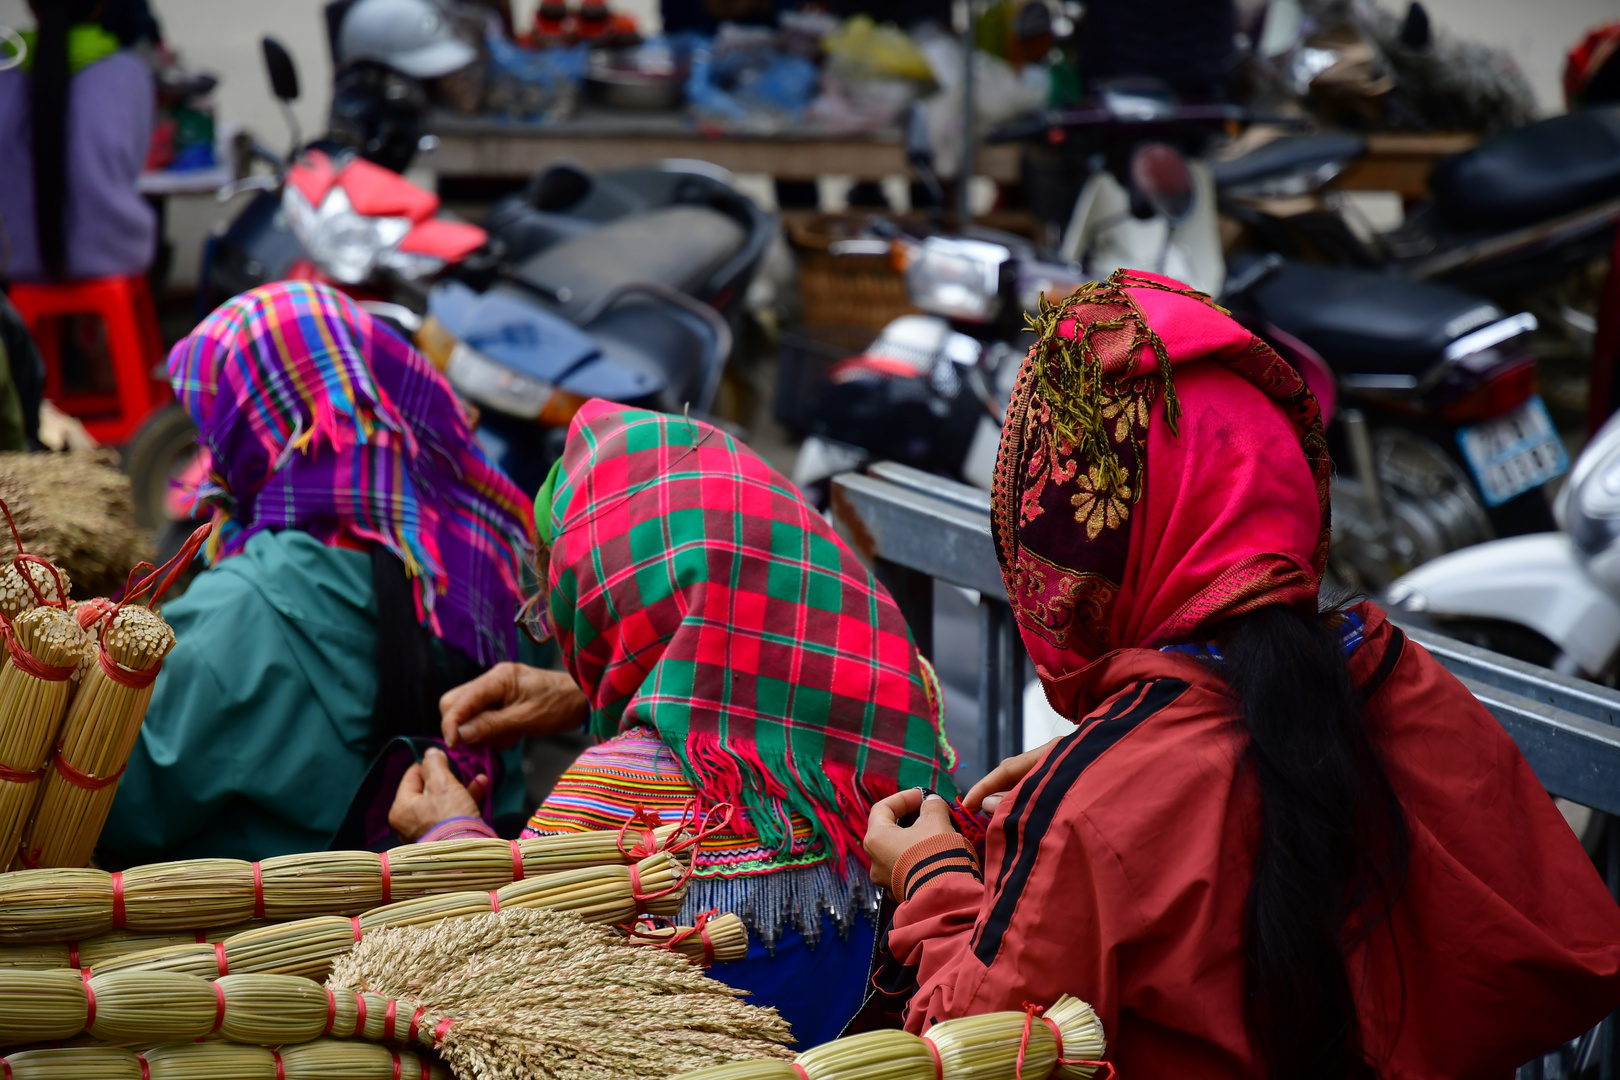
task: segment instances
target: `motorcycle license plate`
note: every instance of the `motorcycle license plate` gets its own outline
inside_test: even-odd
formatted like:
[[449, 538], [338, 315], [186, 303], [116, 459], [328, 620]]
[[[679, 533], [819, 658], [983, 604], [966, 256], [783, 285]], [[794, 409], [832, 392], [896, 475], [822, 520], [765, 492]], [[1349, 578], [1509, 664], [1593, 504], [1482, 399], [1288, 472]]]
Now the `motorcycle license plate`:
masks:
[[1498, 418], [1458, 429], [1456, 437], [1486, 503], [1495, 507], [1562, 474], [1568, 469], [1568, 456], [1542, 399], [1536, 394], [1512, 412]]

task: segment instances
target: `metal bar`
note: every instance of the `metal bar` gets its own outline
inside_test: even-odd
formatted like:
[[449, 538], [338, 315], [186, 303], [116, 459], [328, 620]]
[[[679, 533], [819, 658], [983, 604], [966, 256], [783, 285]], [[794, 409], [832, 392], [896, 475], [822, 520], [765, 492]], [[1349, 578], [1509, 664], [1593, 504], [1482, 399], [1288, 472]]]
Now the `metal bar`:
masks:
[[998, 752], [1001, 740], [999, 719], [1000, 701], [997, 691], [1000, 686], [1001, 625], [1005, 610], [1003, 606], [987, 598], [982, 598], [979, 607], [979, 623], [981, 666], [978, 693], [980, 740], [978, 750], [979, 776], [987, 775], [999, 761]]
[[879, 557], [873, 560], [873, 573], [889, 592], [910, 628], [913, 639], [923, 656], [932, 659], [933, 653], [933, 578], [925, 572], [913, 567]]
[[1620, 692], [1474, 646], [1407, 623], [1398, 613], [1392, 613], [1392, 619], [1399, 624], [1411, 639], [1421, 644], [1453, 674], [1601, 722], [1620, 726]]
[[974, 589], [994, 599], [1006, 597], [992, 542], [988, 510], [976, 510], [869, 476], [847, 474], [834, 478], [831, 489], [832, 508], [846, 527], [857, 550], [868, 559], [884, 559], [959, 586]]
[[995, 605], [1002, 610], [1002, 632], [1001, 637], [1003, 702], [1001, 720], [1001, 738], [998, 761], [1018, 755], [1023, 751], [1023, 690], [1025, 682], [1025, 654], [1020, 633], [1010, 607], [999, 603]]
[[1460, 681], [1487, 707], [1512, 737], [1541, 782], [1551, 793], [1611, 814], [1620, 812], [1620, 728], [1459, 675]]

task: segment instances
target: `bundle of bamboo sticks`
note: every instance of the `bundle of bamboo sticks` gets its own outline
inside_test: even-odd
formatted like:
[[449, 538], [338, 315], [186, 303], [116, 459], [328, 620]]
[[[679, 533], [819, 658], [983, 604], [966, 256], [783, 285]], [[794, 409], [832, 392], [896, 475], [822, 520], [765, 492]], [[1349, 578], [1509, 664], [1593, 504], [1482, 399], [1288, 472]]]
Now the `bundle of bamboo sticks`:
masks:
[[1050, 1080], [1090, 1080], [1098, 1070], [1106, 1045], [1101, 1023], [1089, 1004], [1065, 994], [1050, 1009], [991, 1013], [939, 1022], [921, 1037], [901, 1031], [879, 1030], [837, 1039], [799, 1054], [791, 1064], [768, 1060], [734, 1062], [683, 1074], [678, 1080]]
[[[100, 965], [97, 972], [146, 970], [176, 972], [205, 977], [252, 972], [324, 977], [333, 962], [371, 931], [394, 927], [415, 926], [514, 908], [536, 908], [576, 912], [588, 922], [608, 925], [631, 922], [643, 908], [663, 916], [678, 912], [686, 892], [686, 869], [675, 854], [660, 850], [630, 866], [603, 866], [527, 877], [497, 890], [440, 894], [381, 906], [351, 918], [329, 916], [258, 926], [214, 944], [183, 944], [119, 956]], [[718, 925], [717, 959], [732, 959], [746, 953], [747, 942], [740, 921]]]
[[[224, 859], [190, 860], [137, 867], [118, 875], [90, 869], [39, 869], [0, 874], [0, 943], [73, 942], [120, 930], [150, 933], [209, 930], [254, 919], [283, 920], [322, 915], [352, 916], [392, 902], [409, 902], [444, 892], [497, 889], [557, 872], [626, 865], [632, 862], [617, 833], [605, 830], [519, 840], [463, 839], [402, 846], [386, 852], [323, 852], [276, 857], [256, 863]], [[688, 864], [691, 851], [678, 845], [679, 824], [656, 829], [657, 844], [674, 847], [674, 857]]]

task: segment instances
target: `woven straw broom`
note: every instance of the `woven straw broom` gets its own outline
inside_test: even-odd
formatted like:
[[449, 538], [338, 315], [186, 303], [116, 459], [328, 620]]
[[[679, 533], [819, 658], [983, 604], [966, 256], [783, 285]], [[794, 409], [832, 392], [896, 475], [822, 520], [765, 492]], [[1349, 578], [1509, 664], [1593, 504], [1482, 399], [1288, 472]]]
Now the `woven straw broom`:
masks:
[[361, 1043], [318, 1040], [276, 1050], [217, 1041], [163, 1044], [139, 1050], [97, 1046], [80, 1046], [16, 1052], [3, 1058], [5, 1075], [13, 1080], [452, 1080], [443, 1064], [425, 1055]]
[[[502, 912], [426, 926], [394, 928], [370, 934], [337, 963], [327, 984], [339, 997], [363, 987], [425, 1010], [425, 1019], [416, 1025], [418, 1041], [431, 1041], [456, 1075], [484, 1080], [623, 1080], [719, 1064], [729, 1060], [787, 1056], [788, 1027], [773, 1010], [743, 1005], [739, 992], [706, 976], [682, 958], [662, 950], [629, 946], [613, 929], [589, 925], [575, 913], [503, 908]], [[434, 1014], [455, 1018], [428, 1026]]]
[[[73, 688], [72, 680], [90, 647], [88, 636], [65, 608], [69, 587], [67, 579], [48, 563], [33, 556], [19, 555], [0, 577], [0, 601], [6, 650], [0, 669], [0, 865], [10, 863], [37, 802], [47, 760], [59, 732]], [[0, 502], [9, 523], [10, 511]]]
[[[118, 875], [85, 869], [27, 871], [0, 876], [0, 942], [70, 941], [121, 930], [148, 932], [208, 929], [237, 924], [248, 918], [281, 921], [324, 915], [352, 916], [392, 902], [416, 899], [442, 889], [498, 888], [552, 873], [636, 864], [614, 830], [521, 840], [455, 840], [405, 846], [388, 852], [321, 852], [274, 857], [258, 863], [221, 859], [191, 860], [146, 865]], [[658, 828], [655, 840], [683, 871], [689, 865], [691, 852], [678, 835], [680, 825]], [[654, 898], [655, 910], [669, 906]]]
[[682, 927], [665, 918], [641, 918], [633, 925], [621, 927], [632, 944], [655, 946], [677, 952], [693, 962], [707, 965], [719, 961], [734, 961], [746, 957], [748, 945], [747, 933], [741, 918], [732, 912], [716, 916], [711, 911], [698, 915], [693, 927]]
[[142, 934], [129, 931], [113, 931], [77, 942], [54, 942], [0, 946], [0, 968], [19, 968], [37, 970], [64, 968], [97, 968], [123, 956], [136, 953], [186, 945], [218, 942], [254, 927], [247, 923], [205, 931], [164, 934]]
[[172, 629], [152, 607], [135, 606], [140, 599], [154, 606], [187, 566], [211, 531], [212, 525], [199, 526], [173, 559], [131, 585], [122, 605], [84, 604], [74, 609], [81, 626], [97, 632], [97, 662], [87, 667], [63, 723], [51, 773], [47, 777], [32, 823], [27, 827], [18, 859], [27, 867], [83, 867], [89, 860], [116, 793], [116, 784], [137, 738], [162, 661], [176, 641]]
[[[366, 934], [385, 928], [421, 925], [519, 907], [574, 911], [590, 922], [616, 924], [632, 921], [644, 905], [662, 912], [678, 911], [686, 891], [686, 868], [676, 856], [660, 850], [632, 867], [608, 866], [529, 877], [492, 892], [451, 893], [384, 905], [353, 918], [321, 917], [257, 927], [214, 944], [188, 944], [120, 956], [101, 965], [100, 971], [170, 971], [205, 977], [246, 973], [266, 973], [324, 977], [334, 959], [346, 952]], [[727, 930], [727, 947], [735, 949], [736, 935]], [[6, 880], [0, 876], [0, 902]]]
[[682, 1075], [677, 1080], [1050, 1080], [1091, 1080], [1106, 1048], [1101, 1022], [1088, 1004], [1065, 994], [1045, 1013], [1031, 1006], [1024, 1012], [1000, 1012], [960, 1018], [936, 1024], [922, 1037], [891, 1030], [872, 1031], [828, 1042], [799, 1054], [786, 1074], [779, 1070], [780, 1063], [766, 1060], [719, 1066]]

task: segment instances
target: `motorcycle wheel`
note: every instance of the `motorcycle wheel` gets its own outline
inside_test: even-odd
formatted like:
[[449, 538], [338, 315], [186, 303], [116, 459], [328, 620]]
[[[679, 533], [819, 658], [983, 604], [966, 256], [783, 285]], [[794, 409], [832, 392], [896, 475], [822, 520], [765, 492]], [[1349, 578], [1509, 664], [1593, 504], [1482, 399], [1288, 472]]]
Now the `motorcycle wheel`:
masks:
[[141, 527], [156, 532], [164, 531], [172, 520], [166, 506], [171, 481], [177, 477], [197, 452], [196, 429], [182, 405], [170, 404], [147, 420], [125, 448], [123, 463], [132, 485], [136, 520]]

